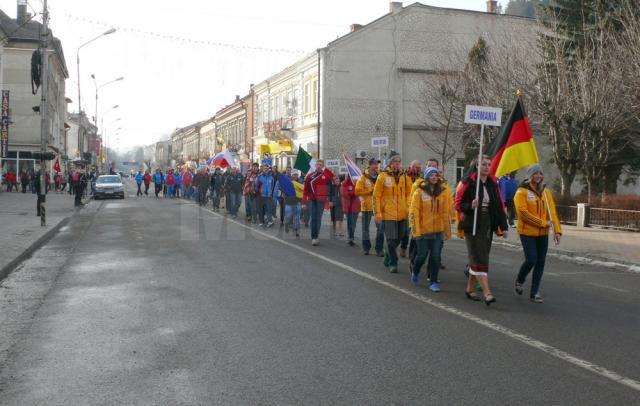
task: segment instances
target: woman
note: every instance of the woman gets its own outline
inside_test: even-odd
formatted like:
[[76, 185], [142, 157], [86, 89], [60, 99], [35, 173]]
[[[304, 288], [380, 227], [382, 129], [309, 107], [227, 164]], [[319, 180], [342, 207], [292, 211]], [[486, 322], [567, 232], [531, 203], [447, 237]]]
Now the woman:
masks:
[[[480, 284], [484, 297], [485, 304], [488, 306], [497, 301], [490, 289], [488, 280], [489, 262], [489, 256], [492, 242], [493, 232], [507, 239], [508, 229], [504, 203], [500, 195], [497, 177], [489, 176], [491, 160], [486, 154], [481, 161], [479, 172], [477, 168], [467, 177], [463, 180], [459, 192], [456, 196], [455, 204], [460, 220], [459, 226], [464, 232], [466, 245], [471, 262], [466, 290], [467, 298], [474, 301], [481, 301], [474, 291], [476, 280]], [[477, 221], [475, 235], [473, 232], [476, 208], [477, 210]], [[476, 198], [476, 189], [478, 180], [480, 184], [478, 198]]]
[[332, 236], [344, 236], [343, 228], [343, 224], [344, 214], [342, 203], [342, 196], [340, 188], [341, 183], [344, 178], [343, 174], [339, 177], [334, 175], [333, 182], [333, 195], [331, 200], [333, 204], [330, 208], [330, 212], [332, 224]]
[[358, 215], [360, 211], [360, 200], [355, 191], [355, 186], [350, 176], [348, 175], [341, 185], [342, 207], [347, 219], [347, 225], [348, 245], [354, 246], [355, 231]]
[[554, 243], [559, 244], [562, 233], [552, 194], [543, 182], [544, 177], [542, 167], [537, 163], [528, 168], [528, 179], [522, 182], [514, 197], [514, 202], [518, 219], [518, 231], [523, 248], [525, 260], [521, 267], [515, 283], [515, 292], [521, 296], [523, 292], [523, 285], [527, 276], [533, 268], [533, 273], [530, 294], [530, 300], [536, 303], [543, 303], [543, 299], [539, 294], [540, 285], [543, 274], [548, 246], [548, 239], [549, 229], [553, 230]]
[[410, 265], [411, 280], [414, 285], [418, 285], [420, 269], [425, 262], [430, 255], [429, 268], [430, 284], [429, 289], [434, 292], [439, 292], [438, 275], [440, 267], [440, 255], [442, 247], [442, 241], [450, 239], [451, 233], [449, 216], [451, 208], [451, 198], [440, 177], [437, 168], [429, 167], [424, 172], [424, 180], [418, 182], [411, 199], [409, 214], [409, 227], [412, 233], [412, 237], [416, 243], [417, 253]]

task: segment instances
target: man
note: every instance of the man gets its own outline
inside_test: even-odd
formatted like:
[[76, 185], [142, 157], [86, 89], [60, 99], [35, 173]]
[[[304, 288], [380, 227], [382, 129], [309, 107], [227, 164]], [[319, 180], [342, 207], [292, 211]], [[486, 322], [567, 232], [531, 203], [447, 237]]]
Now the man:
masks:
[[160, 169], [158, 168], [155, 173], [153, 177], [153, 181], [155, 186], [155, 194], [156, 198], [159, 198], [159, 194], [162, 190], [163, 188], [163, 184], [164, 178], [163, 180], [163, 175]]
[[212, 206], [214, 211], [219, 211], [221, 198], [224, 192], [224, 181], [226, 178], [222, 173], [220, 168], [215, 168], [214, 174], [210, 177], [210, 185], [212, 201]]
[[[361, 201], [362, 225], [362, 233], [363, 255], [369, 255], [371, 249], [370, 232], [370, 226], [374, 211], [373, 208], [373, 193], [378, 174], [379, 161], [373, 158], [369, 160], [369, 166], [364, 172], [363, 176], [358, 179], [355, 188], [355, 192]], [[375, 244], [375, 252], [378, 257], [382, 257], [383, 253], [384, 235], [381, 223], [375, 222], [376, 229]]]
[[146, 170], [144, 175], [143, 178], [143, 182], [145, 187], [144, 194], [146, 196], [148, 196], [148, 192], [151, 181], [151, 176], [148, 170]]
[[[422, 171], [421, 164], [419, 160], [413, 160], [410, 167], [406, 172], [407, 176], [409, 176], [412, 184], [412, 192], [417, 180], [422, 180]], [[409, 240], [410, 234], [408, 228], [408, 221], [407, 224], [407, 229], [402, 240], [400, 248], [400, 257], [406, 257], [406, 252], [409, 245]], [[412, 196], [412, 194], [409, 195]]]
[[508, 174], [501, 177], [499, 181], [500, 190], [505, 201], [506, 206], [508, 213], [508, 222], [509, 226], [513, 227], [516, 215], [516, 211], [514, 202], [514, 198], [517, 191], [519, 187], [518, 183], [515, 177], [515, 172], [513, 172]]
[[241, 201], [242, 194], [243, 188], [243, 177], [238, 168], [230, 167], [229, 170], [229, 174], [225, 181], [224, 188], [228, 193], [229, 199], [227, 202], [227, 208], [232, 218], [237, 218], [237, 214]]
[[412, 186], [410, 177], [405, 174], [401, 167], [401, 157], [397, 152], [392, 151], [389, 158], [390, 162], [388, 167], [377, 178], [373, 193], [374, 201], [374, 213], [376, 222], [382, 222], [387, 243], [385, 259], [384, 263], [391, 273], [398, 273], [398, 261], [397, 248], [401, 241], [407, 229], [408, 203]]
[[22, 193], [26, 193], [28, 184], [29, 184], [29, 175], [28, 173], [24, 168], [20, 174], [20, 180], [22, 189]]
[[183, 197], [189, 200], [191, 198], [192, 176], [191, 172], [191, 168], [187, 168], [182, 177], [183, 193]]
[[221, 191], [219, 197], [220, 200], [223, 195], [224, 197], [224, 201], [226, 210], [230, 215], [230, 194], [226, 187], [226, 182], [231, 172], [230, 171], [230, 167], [228, 167], [226, 171], [222, 173], [221, 182], [222, 180], [221, 187]]
[[207, 202], [207, 191], [210, 187], [211, 183], [211, 180], [206, 168], [203, 167], [193, 180], [194, 187], [198, 188], [197, 189], [197, 201], [200, 206], [205, 206]]
[[259, 173], [259, 167], [258, 163], [254, 162], [251, 169], [247, 172], [244, 183], [243, 192], [245, 200], [245, 208], [247, 221], [255, 223], [257, 222], [257, 203], [256, 196], [255, 181]]
[[136, 197], [144, 195], [141, 189], [142, 184], [144, 180], [144, 176], [141, 170], [136, 174], [135, 179], [137, 186], [137, 190]]
[[324, 168], [324, 160], [317, 160], [315, 171], [308, 174], [305, 178], [304, 192], [303, 199], [303, 204], [310, 202], [311, 204], [309, 208], [310, 214], [312, 246], [317, 246], [319, 243], [319, 236], [323, 212], [327, 201], [330, 207], [334, 204], [331, 200], [333, 193], [333, 174]]
[[74, 203], [75, 207], [80, 207], [83, 205], [82, 200], [88, 180], [84, 172], [76, 171], [78, 181], [77, 181], [75, 193], [75, 199]]
[[269, 227], [273, 226], [273, 211], [272, 207], [274, 198], [275, 183], [275, 179], [272, 174], [268, 165], [264, 164], [262, 167], [262, 171], [256, 179], [255, 184], [255, 188], [258, 198], [258, 213], [260, 226]]
[[[304, 188], [303, 184], [300, 182], [298, 173], [292, 174], [290, 169], [283, 175], [279, 176], [276, 185], [277, 194], [284, 200], [286, 206], [284, 216], [284, 227], [285, 233], [289, 233], [290, 226], [294, 230], [296, 238], [299, 238], [300, 218], [301, 207], [300, 202], [303, 194]], [[291, 174], [290, 176], [286, 174]]]

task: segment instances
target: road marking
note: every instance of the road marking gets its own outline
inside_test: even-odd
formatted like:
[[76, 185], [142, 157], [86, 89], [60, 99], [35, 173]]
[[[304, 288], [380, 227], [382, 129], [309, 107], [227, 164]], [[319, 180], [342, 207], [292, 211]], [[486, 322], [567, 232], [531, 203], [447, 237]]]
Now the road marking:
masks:
[[363, 278], [404, 294], [426, 304], [480, 325], [534, 348], [544, 352], [559, 359], [620, 384], [640, 392], [640, 382], [621, 375], [613, 371], [577, 357], [538, 340], [498, 324], [421, 295], [378, 278], [358, 269], [305, 248], [281, 239], [277, 237], [224, 216], [204, 207], [200, 208], [237, 225], [289, 247], [312, 256], [357, 275]]
[[596, 283], [591, 283], [591, 282], [587, 284], [594, 286], [609, 289], [619, 292], [625, 293], [629, 293], [629, 291], [627, 290], [617, 288], [602, 284]]

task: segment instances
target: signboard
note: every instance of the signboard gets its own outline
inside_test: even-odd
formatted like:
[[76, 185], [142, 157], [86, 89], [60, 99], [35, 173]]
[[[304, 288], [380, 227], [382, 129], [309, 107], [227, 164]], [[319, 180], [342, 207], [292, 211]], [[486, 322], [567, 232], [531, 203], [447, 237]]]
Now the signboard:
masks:
[[389, 145], [389, 137], [373, 137], [371, 140], [371, 147], [376, 148], [388, 147]]
[[261, 158], [264, 160], [271, 160], [272, 156], [270, 152], [264, 152], [261, 154]]
[[1, 116], [0, 139], [0, 158], [6, 158], [8, 153], [9, 125], [9, 90], [2, 90], [1, 109]]
[[262, 159], [261, 161], [261, 165], [265, 165], [272, 166], [273, 164], [273, 163], [272, 159]]
[[493, 126], [501, 126], [501, 119], [502, 109], [498, 108], [488, 107], [482, 106], [466, 105], [465, 118], [464, 122], [468, 124], [473, 124]]
[[342, 175], [346, 175], [348, 174], [348, 170], [346, 166], [340, 166], [339, 169], [339, 174]]
[[340, 167], [340, 160], [338, 159], [329, 159], [325, 161], [326, 167]]

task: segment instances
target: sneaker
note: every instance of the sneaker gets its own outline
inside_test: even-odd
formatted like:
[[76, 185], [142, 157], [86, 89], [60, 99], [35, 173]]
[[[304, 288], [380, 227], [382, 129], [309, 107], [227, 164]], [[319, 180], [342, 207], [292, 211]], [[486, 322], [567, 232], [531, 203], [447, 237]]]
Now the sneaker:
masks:
[[539, 303], [540, 304], [544, 302], [542, 297], [538, 295], [535, 295], [530, 297], [530, 300], [535, 303]]
[[440, 289], [438, 283], [431, 283], [431, 285], [429, 287], [430, 290], [435, 293], [440, 292]]
[[515, 283], [515, 293], [519, 295], [522, 295], [523, 293], [523, 285], [517, 281]]
[[419, 275], [415, 274], [416, 273], [411, 272], [411, 281], [413, 285], [418, 286], [419, 284]]
[[272, 227], [274, 224], [274, 222], [272, 221], [270, 222], [268, 222], [266, 226], [268, 227]]
[[400, 253], [400, 257], [404, 257], [402, 258], [406, 257], [406, 249], [402, 249], [401, 247]]
[[264, 227], [264, 223], [259, 223], [258, 226], [260, 227]]
[[386, 255], [384, 255], [384, 259], [383, 263], [385, 267], [389, 267], [389, 257]]
[[353, 240], [349, 240], [348, 243], [349, 246], [354, 246], [355, 244]]
[[376, 256], [379, 257], [384, 257], [384, 254], [381, 250], [380, 252], [376, 252]]
[[446, 270], [446, 266], [443, 264], [440, 265], [440, 270]]
[[392, 273], [398, 273], [398, 267], [393, 265], [389, 267], [389, 272]]
[[295, 232], [295, 237], [298, 238], [300, 237], [300, 235], [297, 229]]
[[319, 244], [319, 240], [317, 239], [312, 239], [312, 243], [311, 241], [312, 246], [317, 246]]
[[370, 252], [368, 250], [364, 250], [363, 253], [363, 255], [368, 255], [366, 256], [370, 255]]

